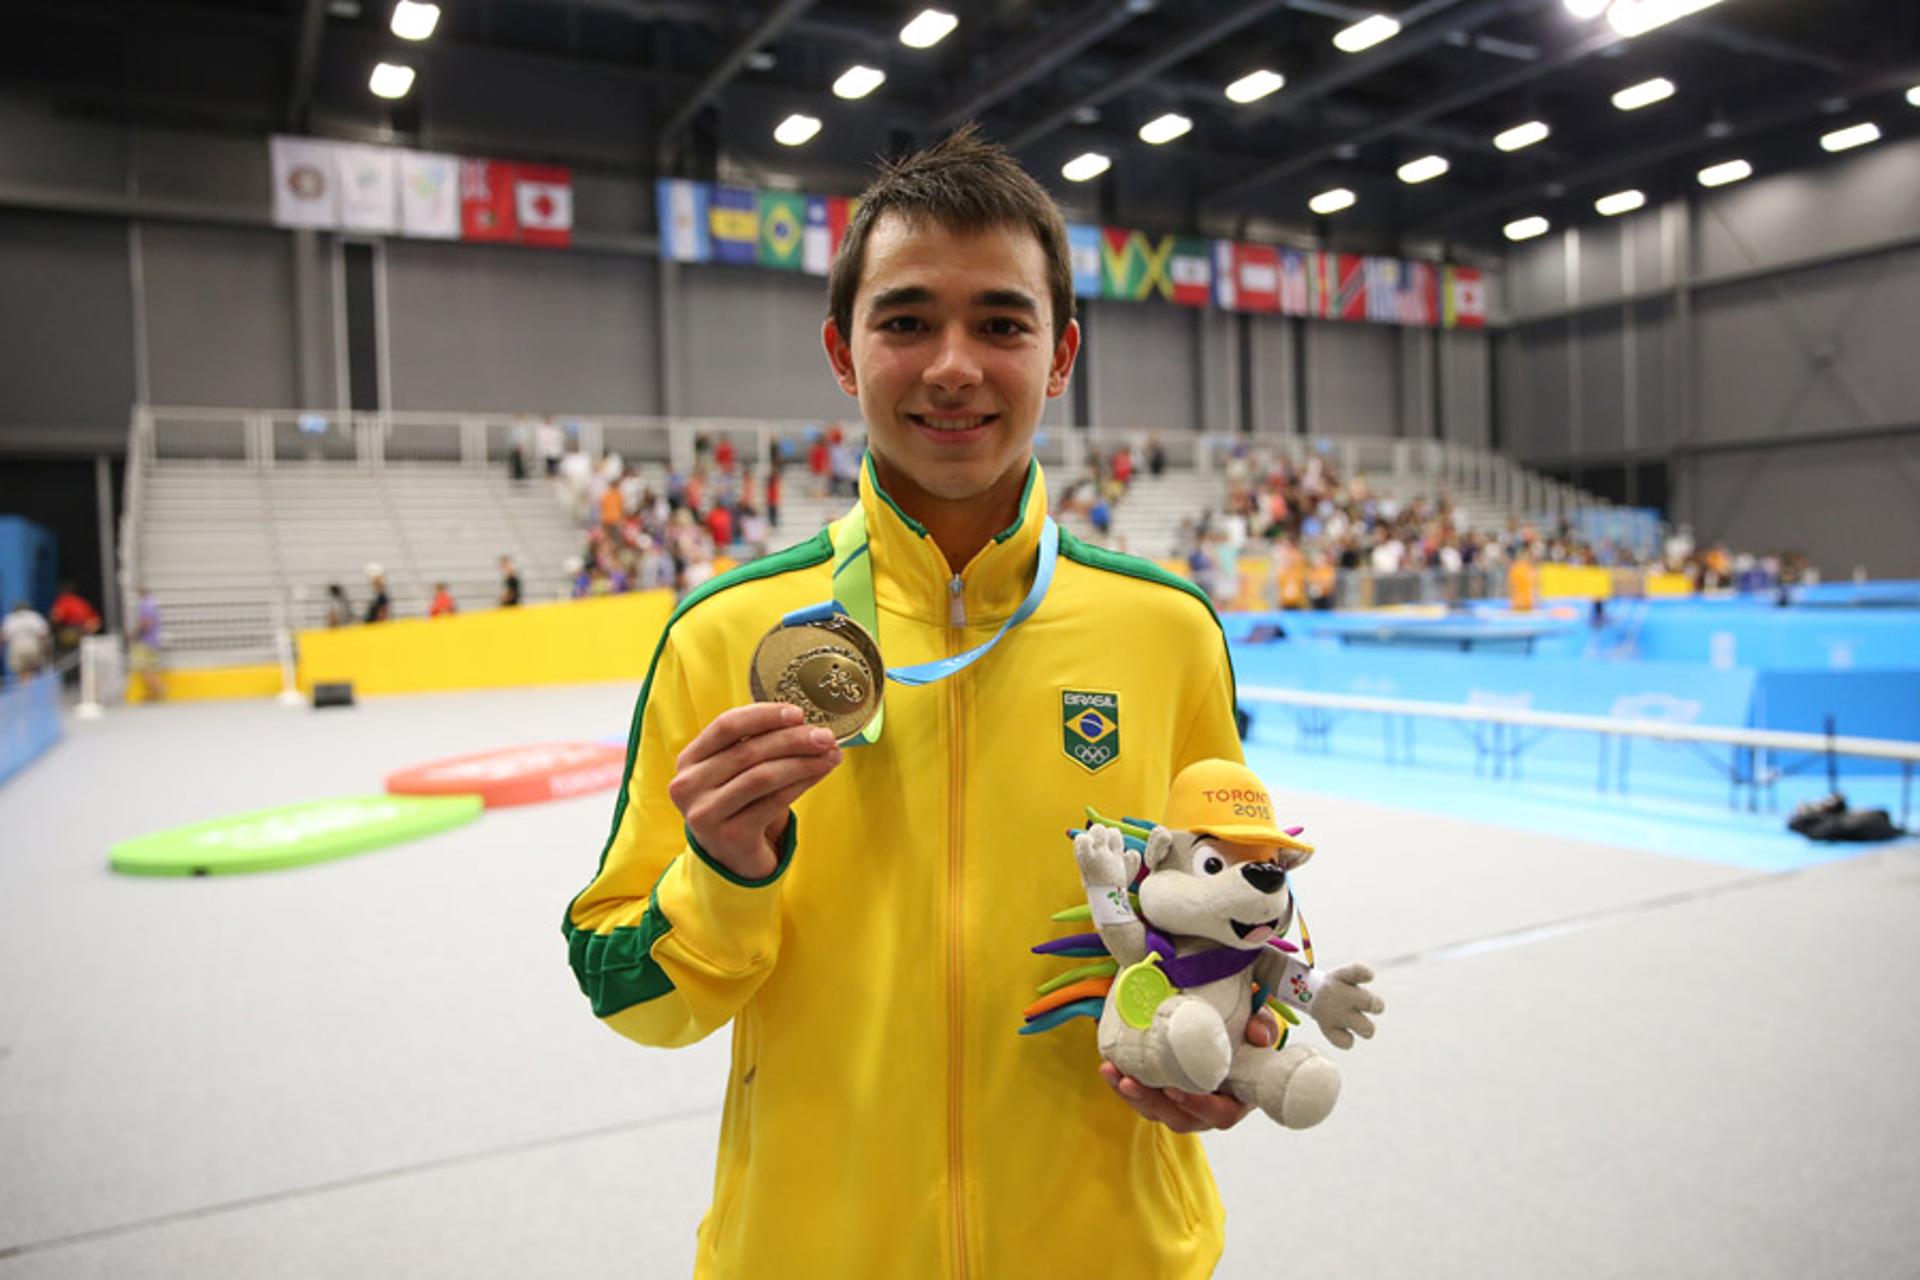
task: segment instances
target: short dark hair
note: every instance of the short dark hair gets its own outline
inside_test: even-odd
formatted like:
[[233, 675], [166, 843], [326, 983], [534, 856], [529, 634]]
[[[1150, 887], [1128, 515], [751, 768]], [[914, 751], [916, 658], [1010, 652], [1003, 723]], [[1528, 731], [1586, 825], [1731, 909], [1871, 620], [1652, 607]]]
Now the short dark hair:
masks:
[[1053, 338], [1056, 344], [1075, 311], [1071, 258], [1064, 218], [1050, 194], [1001, 146], [979, 137], [978, 125], [970, 122], [932, 146], [901, 159], [883, 163], [880, 174], [861, 196], [831, 267], [828, 285], [829, 313], [843, 338], [851, 338], [853, 305], [861, 281], [867, 240], [875, 224], [887, 213], [897, 213], [911, 221], [925, 218], [953, 232], [968, 233], [1004, 226], [1031, 231], [1045, 256], [1051, 305]]

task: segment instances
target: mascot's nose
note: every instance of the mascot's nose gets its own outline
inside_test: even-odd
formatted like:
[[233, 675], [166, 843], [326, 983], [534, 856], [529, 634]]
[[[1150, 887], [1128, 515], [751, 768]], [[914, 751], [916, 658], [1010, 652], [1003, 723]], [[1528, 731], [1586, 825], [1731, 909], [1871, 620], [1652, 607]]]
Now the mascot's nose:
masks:
[[1248, 863], [1241, 866], [1241, 874], [1255, 889], [1264, 894], [1269, 894], [1280, 888], [1285, 882], [1285, 871], [1278, 866], [1268, 863]]

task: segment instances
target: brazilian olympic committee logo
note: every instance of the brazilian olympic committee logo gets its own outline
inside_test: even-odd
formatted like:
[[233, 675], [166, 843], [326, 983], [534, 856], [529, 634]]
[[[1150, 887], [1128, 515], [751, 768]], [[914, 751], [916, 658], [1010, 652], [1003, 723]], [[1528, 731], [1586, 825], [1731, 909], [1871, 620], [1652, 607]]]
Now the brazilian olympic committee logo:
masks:
[[1062, 692], [1063, 752], [1089, 772], [1096, 772], [1117, 759], [1120, 751], [1118, 698], [1116, 694], [1068, 690]]

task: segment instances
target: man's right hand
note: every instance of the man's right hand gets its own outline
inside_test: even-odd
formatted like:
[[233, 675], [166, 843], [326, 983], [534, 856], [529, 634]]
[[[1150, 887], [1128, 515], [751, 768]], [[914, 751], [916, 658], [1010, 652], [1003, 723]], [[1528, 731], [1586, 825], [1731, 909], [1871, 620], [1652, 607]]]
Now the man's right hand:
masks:
[[830, 730], [805, 724], [802, 710], [789, 704], [764, 702], [729, 709], [712, 720], [681, 753], [667, 791], [702, 850], [742, 879], [765, 879], [778, 867], [778, 847], [791, 819], [791, 803], [839, 764], [843, 756]]

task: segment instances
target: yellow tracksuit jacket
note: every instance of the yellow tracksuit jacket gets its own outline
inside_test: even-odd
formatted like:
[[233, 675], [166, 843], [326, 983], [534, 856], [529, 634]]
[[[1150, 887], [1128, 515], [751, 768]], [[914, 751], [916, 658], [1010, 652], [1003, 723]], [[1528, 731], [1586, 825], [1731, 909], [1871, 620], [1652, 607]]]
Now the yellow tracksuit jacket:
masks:
[[[1016, 1035], [1036, 984], [1067, 967], [1028, 948], [1063, 931], [1048, 915], [1084, 899], [1066, 831], [1090, 803], [1104, 813], [1153, 816], [1178, 770], [1200, 757], [1240, 758], [1229, 657], [1212, 609], [1193, 587], [1141, 560], [1090, 548], [1067, 535], [1043, 606], [961, 674], [923, 688], [888, 687], [883, 740], [847, 751], [842, 765], [798, 801], [777, 871], [757, 883], [730, 874], [692, 842], [666, 791], [678, 751], [721, 710], [750, 701], [747, 672], [756, 643], [786, 612], [831, 598], [831, 544], [827, 535], [738, 569], [689, 594], [668, 623], [634, 714], [626, 776], [598, 873], [566, 913], [571, 962], [597, 1017], [641, 1044], [678, 1047], [735, 1024], [713, 1204], [699, 1229], [697, 1276], [827, 1278], [1201, 1277], [1211, 1273], [1223, 1243], [1223, 1212], [1199, 1142], [1142, 1119], [1099, 1080], [1094, 1022], [1080, 1018], [1044, 1035]], [[930, 537], [862, 474], [883, 658], [894, 666], [944, 658], [987, 640], [1023, 599], [1032, 580], [1047, 497], [1033, 465], [1020, 519], [955, 575]], [[1115, 694], [1110, 731], [1065, 694]]]

